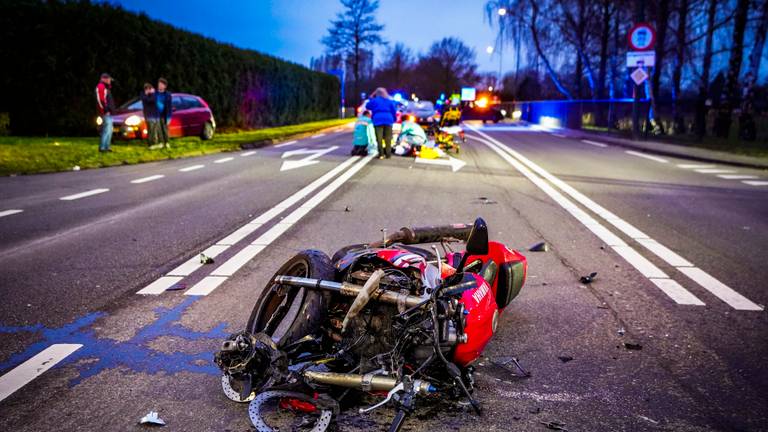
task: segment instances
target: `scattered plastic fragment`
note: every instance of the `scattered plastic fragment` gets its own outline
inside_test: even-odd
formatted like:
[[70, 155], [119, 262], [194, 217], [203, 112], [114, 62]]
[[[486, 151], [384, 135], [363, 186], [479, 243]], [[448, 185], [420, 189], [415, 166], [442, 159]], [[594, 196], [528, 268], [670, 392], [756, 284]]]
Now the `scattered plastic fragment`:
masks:
[[201, 253], [200, 256], [200, 260], [201, 264], [212, 264], [214, 263], [214, 259], [211, 257], [206, 256], [205, 254]]
[[619, 336], [624, 336], [625, 334], [625, 330], [622, 326], [622, 328], [619, 328], [617, 332]]
[[642, 345], [638, 343], [624, 342], [624, 347], [628, 350], [640, 350], [642, 349]]
[[603, 303], [599, 305], [598, 304], [597, 308], [602, 309], [609, 309], [608, 305], [605, 303]]
[[536, 243], [529, 248], [529, 251], [534, 252], [545, 252], [549, 251], [549, 246], [547, 242], [544, 241]]
[[152, 425], [165, 426], [166, 424], [159, 416], [157, 412], [151, 410], [146, 416], [142, 417], [139, 423], [142, 424], [148, 424]]
[[565, 424], [558, 421], [554, 421], [544, 422], [543, 421], [539, 423], [543, 424], [547, 429], [562, 431], [567, 431], [566, 427], [565, 429]]
[[558, 356], [558, 358], [561, 362], [566, 363], [571, 361], [575, 359], [571, 356]]
[[351, 212], [351, 210], [349, 206], [346, 206], [344, 210], [346, 212]]
[[593, 272], [586, 276], [582, 276], [580, 279], [581, 282], [585, 284], [588, 284], [592, 282], [596, 278], [597, 274], [597, 272]]
[[659, 421], [651, 419], [651, 418], [642, 415], [638, 415], [639, 418], [645, 420], [654, 424], [659, 424]]
[[479, 200], [481, 204], [497, 204], [497, 201], [492, 200], [487, 197], [482, 196], [477, 198]]
[[187, 284], [185, 283], [179, 282], [166, 289], [168, 290], [166, 291], [174, 291], [183, 290], [187, 288]]

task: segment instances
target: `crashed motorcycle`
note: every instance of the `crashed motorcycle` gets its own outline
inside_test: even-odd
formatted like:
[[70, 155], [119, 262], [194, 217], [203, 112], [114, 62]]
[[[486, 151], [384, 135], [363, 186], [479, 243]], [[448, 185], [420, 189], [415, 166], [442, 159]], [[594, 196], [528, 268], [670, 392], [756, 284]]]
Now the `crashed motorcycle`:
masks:
[[[401, 229], [374, 243], [348, 246], [336, 252], [332, 259], [320, 251], [306, 250], [287, 261], [276, 273], [261, 292], [245, 329], [226, 338], [214, 359], [223, 373], [221, 381], [225, 395], [235, 402], [250, 402], [249, 417], [258, 431], [276, 430], [268, 417], [268, 406], [277, 405], [277, 413], [299, 413], [302, 417], [302, 426], [316, 432], [326, 430], [342, 405], [360, 405], [364, 398], [379, 397], [370, 406], [359, 408], [361, 415], [390, 404], [396, 412], [389, 431], [398, 431], [420, 398], [448, 398], [465, 401], [480, 415], [481, 407], [473, 396], [473, 364], [496, 332], [500, 314], [518, 294], [526, 279], [527, 262], [524, 256], [501, 243], [489, 240], [487, 224], [479, 217], [472, 225], [464, 224]], [[453, 252], [452, 245], [466, 241], [465, 252]], [[421, 247], [416, 244], [431, 244], [431, 250]]]

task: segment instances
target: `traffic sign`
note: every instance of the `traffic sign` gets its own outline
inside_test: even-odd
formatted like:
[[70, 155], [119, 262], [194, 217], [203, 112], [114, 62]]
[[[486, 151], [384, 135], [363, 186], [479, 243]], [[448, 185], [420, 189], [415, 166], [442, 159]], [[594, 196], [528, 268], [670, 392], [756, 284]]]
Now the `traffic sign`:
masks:
[[643, 51], [652, 50], [654, 47], [656, 36], [655, 31], [651, 25], [647, 23], [636, 23], [630, 30], [628, 34], [628, 41], [630, 49], [636, 51]]
[[655, 66], [655, 51], [627, 51], [627, 67], [651, 67]]
[[649, 76], [647, 72], [641, 67], [642, 68], [637, 68], [635, 71], [630, 74], [630, 76], [634, 82], [638, 85], [642, 84], [645, 80], [647, 80]]

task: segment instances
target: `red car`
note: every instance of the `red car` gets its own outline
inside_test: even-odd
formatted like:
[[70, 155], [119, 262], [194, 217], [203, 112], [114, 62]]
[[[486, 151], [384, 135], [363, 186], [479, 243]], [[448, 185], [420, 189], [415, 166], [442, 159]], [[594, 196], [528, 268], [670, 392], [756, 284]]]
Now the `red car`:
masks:
[[[216, 126], [214, 116], [207, 103], [200, 97], [193, 95], [181, 93], [172, 93], [172, 116], [168, 131], [170, 137], [198, 136], [205, 140], [213, 139]], [[123, 139], [147, 139], [147, 127], [143, 115], [141, 99], [136, 99], [121, 106], [113, 117], [114, 136]], [[97, 120], [97, 125], [101, 126], [102, 121], [100, 116]]]

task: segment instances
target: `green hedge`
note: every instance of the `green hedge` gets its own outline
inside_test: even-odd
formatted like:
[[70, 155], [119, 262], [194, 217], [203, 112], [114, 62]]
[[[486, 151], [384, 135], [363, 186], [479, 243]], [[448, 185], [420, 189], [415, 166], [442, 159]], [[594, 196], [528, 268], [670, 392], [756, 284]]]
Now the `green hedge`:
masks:
[[113, 91], [118, 105], [138, 95], [144, 82], [155, 82], [160, 75], [169, 80], [169, 90], [195, 94], [204, 98], [211, 106], [219, 126], [241, 128], [282, 125], [334, 117], [338, 113], [339, 83], [334, 76], [312, 71], [302, 66], [253, 51], [241, 49], [194, 34], [108, 4], [67, 1], [0, 0], [0, 58], [4, 59], [0, 73], [0, 112], [9, 112], [11, 133], [29, 135], [50, 134], [65, 135], [94, 134], [96, 112], [95, 89], [100, 72], [106, 71], [116, 78]]

